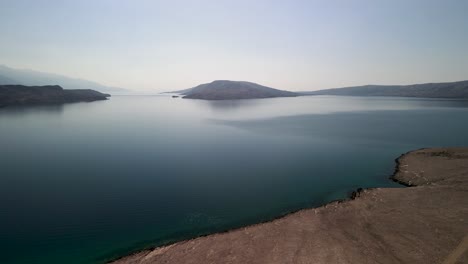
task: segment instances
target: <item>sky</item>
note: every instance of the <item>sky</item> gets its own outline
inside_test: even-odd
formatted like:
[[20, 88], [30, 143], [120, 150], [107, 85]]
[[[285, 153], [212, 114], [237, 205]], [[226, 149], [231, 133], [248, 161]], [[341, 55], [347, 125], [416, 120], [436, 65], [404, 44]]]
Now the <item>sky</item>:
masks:
[[0, 64], [16, 68], [31, 69], [91, 80], [107, 85], [130, 89], [167, 91], [187, 88], [216, 80], [244, 80], [281, 89], [300, 91], [368, 84], [404, 84], [467, 80], [468, 76], [468, 0], [326, 0], [319, 1], [281, 0], [193, 0], [164, 0], [0, 0]]

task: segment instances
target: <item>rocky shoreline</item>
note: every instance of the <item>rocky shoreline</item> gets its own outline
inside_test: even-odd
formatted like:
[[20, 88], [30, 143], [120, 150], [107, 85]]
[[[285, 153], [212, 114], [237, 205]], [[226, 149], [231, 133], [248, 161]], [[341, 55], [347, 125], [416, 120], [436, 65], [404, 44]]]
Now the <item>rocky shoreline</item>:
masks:
[[143, 251], [116, 260], [112, 263], [257, 263], [446, 263], [468, 263], [468, 256], [461, 240], [468, 234], [468, 148], [441, 148], [437, 149], [421, 149], [404, 154], [396, 159], [396, 169], [391, 179], [410, 188], [385, 188], [357, 189], [348, 200], [333, 202], [317, 208], [305, 209], [271, 221], [176, 243], [170, 245]]

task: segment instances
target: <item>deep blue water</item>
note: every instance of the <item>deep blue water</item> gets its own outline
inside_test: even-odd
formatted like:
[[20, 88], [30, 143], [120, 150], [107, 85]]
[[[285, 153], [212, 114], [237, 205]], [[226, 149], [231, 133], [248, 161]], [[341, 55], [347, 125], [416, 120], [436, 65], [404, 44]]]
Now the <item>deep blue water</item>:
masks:
[[0, 263], [100, 263], [134, 250], [270, 219], [301, 208], [316, 206], [335, 199], [344, 198], [357, 187], [400, 187], [388, 179], [394, 169], [394, 159], [404, 152], [423, 147], [468, 146], [468, 101], [404, 98], [325, 97], [326, 96], [214, 102], [171, 98], [167, 96], [114, 96], [108, 101], [50, 106], [0, 109]]

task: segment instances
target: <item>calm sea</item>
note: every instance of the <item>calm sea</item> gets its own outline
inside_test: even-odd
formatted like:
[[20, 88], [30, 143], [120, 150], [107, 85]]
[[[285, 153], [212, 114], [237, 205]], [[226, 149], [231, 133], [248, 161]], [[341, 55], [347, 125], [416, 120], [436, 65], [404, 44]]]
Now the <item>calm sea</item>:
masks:
[[147, 247], [267, 220], [301, 208], [317, 206], [332, 200], [344, 198], [357, 187], [397, 187], [388, 178], [394, 170], [394, 159], [404, 152], [423, 147], [452, 146], [468, 146], [468, 101], [403, 98], [330, 97], [326, 96], [214, 102], [173, 98], [169, 96], [115, 96], [107, 101], [50, 106], [0, 109], [0, 263], [99, 263]]

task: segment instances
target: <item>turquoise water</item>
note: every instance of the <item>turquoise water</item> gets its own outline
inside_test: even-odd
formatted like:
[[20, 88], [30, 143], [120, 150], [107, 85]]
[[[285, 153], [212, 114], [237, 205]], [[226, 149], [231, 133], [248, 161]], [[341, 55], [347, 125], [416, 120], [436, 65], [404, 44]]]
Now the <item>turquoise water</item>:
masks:
[[398, 185], [388, 180], [394, 169], [394, 158], [410, 150], [425, 147], [468, 145], [468, 101], [403, 98], [330, 97], [326, 96], [214, 102], [194, 100], [174, 99], [167, 96], [114, 96], [108, 101], [37, 107], [0, 109], [0, 263], [101, 263], [135, 250], [266, 220], [302, 208], [316, 206], [335, 199], [344, 198], [357, 187], [393, 187]]

